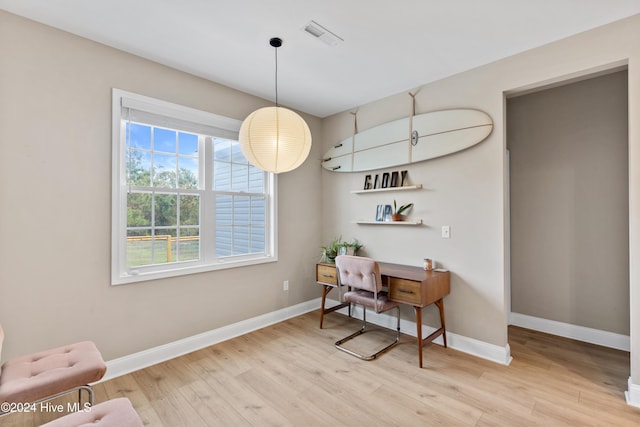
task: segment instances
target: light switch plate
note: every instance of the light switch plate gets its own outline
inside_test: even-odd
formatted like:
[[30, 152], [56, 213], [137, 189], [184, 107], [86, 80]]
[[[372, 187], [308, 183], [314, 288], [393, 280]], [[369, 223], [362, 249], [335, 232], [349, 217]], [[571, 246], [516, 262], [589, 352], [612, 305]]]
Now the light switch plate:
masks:
[[448, 226], [442, 226], [442, 238], [449, 239], [450, 237], [450, 226], [446, 225]]

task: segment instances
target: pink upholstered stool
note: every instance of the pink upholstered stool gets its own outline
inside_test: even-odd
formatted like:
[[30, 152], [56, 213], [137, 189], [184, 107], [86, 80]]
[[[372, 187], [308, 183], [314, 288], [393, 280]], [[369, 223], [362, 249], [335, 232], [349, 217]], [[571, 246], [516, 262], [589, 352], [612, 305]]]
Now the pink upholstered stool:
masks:
[[[80, 399], [82, 390], [87, 390], [89, 397], [89, 402], [93, 405], [93, 390], [89, 384], [100, 380], [106, 372], [106, 366], [100, 353], [93, 342], [85, 341], [9, 360], [2, 365], [0, 377], [0, 402], [23, 403], [31, 403], [47, 400], [74, 391], [78, 390]], [[2, 331], [0, 326], [0, 336]]]
[[42, 427], [78, 427], [82, 426], [109, 427], [139, 427], [144, 425], [131, 403], [127, 398], [116, 398], [93, 406], [88, 410], [73, 413], [57, 419], [43, 425]]

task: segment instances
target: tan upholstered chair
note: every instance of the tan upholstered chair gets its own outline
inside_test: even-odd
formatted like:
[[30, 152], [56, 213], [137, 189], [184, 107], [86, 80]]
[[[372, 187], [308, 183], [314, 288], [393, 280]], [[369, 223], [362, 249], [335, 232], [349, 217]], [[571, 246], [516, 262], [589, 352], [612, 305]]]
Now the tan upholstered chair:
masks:
[[[398, 344], [400, 335], [400, 314], [399, 303], [387, 299], [387, 293], [382, 291], [382, 282], [378, 263], [371, 258], [344, 255], [336, 257], [336, 267], [339, 284], [348, 286], [350, 290], [344, 294], [344, 301], [363, 306], [363, 324], [360, 330], [336, 342], [335, 346], [339, 349], [363, 360], [371, 360]], [[395, 340], [381, 350], [369, 355], [364, 355], [343, 347], [342, 344], [362, 334], [367, 332], [366, 313], [367, 307], [373, 309], [378, 313], [384, 312], [396, 307], [397, 320], [396, 335]]]
[[[82, 403], [82, 390], [87, 391], [90, 404], [94, 402], [93, 390], [89, 384], [100, 380], [106, 372], [106, 366], [100, 353], [93, 342], [85, 341], [9, 360], [3, 363], [0, 368], [0, 403], [6, 402], [13, 403], [40, 403], [71, 392], [78, 391], [79, 402]], [[0, 349], [1, 351], [4, 333], [0, 324]]]
[[93, 406], [90, 411], [81, 411], [69, 414], [45, 424], [40, 427], [83, 427], [87, 426], [98, 427], [141, 427], [144, 425], [128, 398], [117, 398]]

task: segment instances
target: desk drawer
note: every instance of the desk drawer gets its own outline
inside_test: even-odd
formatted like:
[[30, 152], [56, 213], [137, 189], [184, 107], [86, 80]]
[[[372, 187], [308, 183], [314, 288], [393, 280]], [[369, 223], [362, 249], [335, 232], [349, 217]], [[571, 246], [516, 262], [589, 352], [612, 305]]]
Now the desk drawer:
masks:
[[316, 277], [316, 281], [319, 282], [333, 285], [337, 285], [337, 277], [336, 268], [333, 266], [317, 265]]
[[389, 289], [389, 298], [395, 301], [416, 305], [421, 305], [421, 282], [390, 277], [388, 285]]

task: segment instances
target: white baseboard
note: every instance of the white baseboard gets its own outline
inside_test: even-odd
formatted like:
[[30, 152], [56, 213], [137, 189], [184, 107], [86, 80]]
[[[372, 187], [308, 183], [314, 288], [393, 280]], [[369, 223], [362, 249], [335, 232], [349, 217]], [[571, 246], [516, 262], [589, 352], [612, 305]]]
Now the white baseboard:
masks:
[[512, 312], [509, 315], [509, 324], [525, 328], [547, 333], [590, 343], [603, 346], [625, 351], [630, 351], [630, 337], [625, 335], [564, 323]]
[[[108, 371], [101, 381], [106, 381], [201, 349], [248, 333], [320, 308], [320, 298], [309, 301], [209, 331], [105, 362]], [[507, 366], [511, 361], [509, 345], [502, 347], [452, 333], [447, 331], [448, 347], [485, 359]], [[378, 314], [368, 311], [368, 321], [379, 326], [395, 329], [395, 317], [386, 313]], [[401, 332], [416, 337], [416, 328], [415, 323], [401, 318]], [[428, 326], [423, 326], [423, 335], [427, 336], [436, 329]], [[442, 337], [438, 337], [433, 342], [443, 346]], [[355, 316], [361, 316], [362, 308], [355, 308]], [[327, 308], [338, 303], [331, 300], [327, 300]], [[346, 308], [338, 311], [347, 314]]]
[[180, 356], [245, 334], [320, 308], [320, 298], [319, 298], [239, 322], [169, 343], [126, 356], [111, 360], [106, 362], [107, 371], [102, 381], [106, 381]]
[[633, 384], [630, 376], [628, 382], [628, 391], [625, 392], [626, 403], [631, 406], [640, 408], [640, 384]]
[[[460, 335], [447, 331], [446, 334], [448, 347], [471, 355], [504, 365], [509, 365], [512, 360], [509, 345], [502, 347]], [[378, 314], [369, 310], [367, 312], [367, 322], [380, 326], [392, 329], [395, 329], [396, 320], [391, 311]], [[401, 318], [401, 332], [414, 337], [417, 335], [415, 322]], [[352, 315], [357, 318], [362, 319], [362, 308], [358, 306], [352, 310]], [[427, 336], [437, 329], [435, 328], [423, 325], [423, 336]], [[441, 335], [432, 341], [434, 343], [442, 346], [444, 343]], [[347, 309], [345, 308], [336, 311], [347, 316]]]

